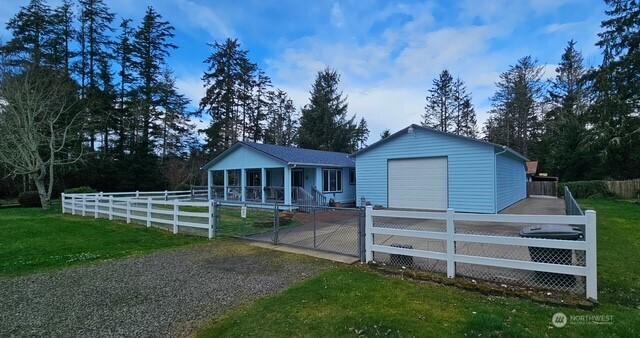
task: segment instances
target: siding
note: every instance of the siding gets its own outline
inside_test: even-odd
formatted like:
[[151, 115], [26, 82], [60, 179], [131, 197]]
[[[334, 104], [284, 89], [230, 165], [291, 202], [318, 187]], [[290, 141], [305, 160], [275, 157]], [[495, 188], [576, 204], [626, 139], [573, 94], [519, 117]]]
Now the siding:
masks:
[[357, 204], [363, 198], [375, 205], [388, 206], [387, 191], [387, 161], [391, 159], [447, 156], [448, 160], [448, 205], [456, 211], [467, 212], [495, 213], [495, 205], [494, 146], [418, 129], [412, 134], [405, 134], [360, 155], [356, 157], [357, 183]]
[[[343, 188], [342, 192], [336, 193], [323, 193], [323, 195], [327, 197], [327, 202], [332, 198], [335, 202], [342, 203], [353, 203], [355, 200], [356, 189], [356, 185], [349, 184], [349, 172], [351, 168], [342, 168], [342, 182]], [[318, 190], [322, 190], [322, 186], [320, 186]]]
[[212, 166], [209, 170], [238, 169], [247, 168], [245, 169], [254, 168], [271, 168], [284, 167], [285, 164], [255, 150], [249, 148], [245, 146], [241, 146], [234, 150]]
[[507, 153], [499, 153], [495, 155], [496, 159], [496, 175], [497, 197], [497, 211], [501, 210], [525, 198], [526, 198], [526, 174], [525, 163], [520, 159], [518, 159]]

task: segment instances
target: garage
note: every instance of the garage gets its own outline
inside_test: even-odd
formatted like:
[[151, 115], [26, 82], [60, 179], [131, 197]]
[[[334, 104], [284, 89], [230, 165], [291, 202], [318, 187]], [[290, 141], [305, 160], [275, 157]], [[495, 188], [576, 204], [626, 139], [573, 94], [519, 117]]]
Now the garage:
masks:
[[356, 169], [356, 187], [357, 205], [362, 206], [367, 204], [379, 208], [434, 210], [439, 211], [451, 208], [456, 212], [489, 213], [496, 213], [526, 198], [526, 158], [508, 147], [478, 139], [457, 135], [414, 124], [407, 127], [355, 153]]
[[431, 158], [393, 159], [388, 161], [388, 176], [389, 208], [395, 208], [438, 210], [444, 210], [448, 207], [447, 196], [447, 157]]

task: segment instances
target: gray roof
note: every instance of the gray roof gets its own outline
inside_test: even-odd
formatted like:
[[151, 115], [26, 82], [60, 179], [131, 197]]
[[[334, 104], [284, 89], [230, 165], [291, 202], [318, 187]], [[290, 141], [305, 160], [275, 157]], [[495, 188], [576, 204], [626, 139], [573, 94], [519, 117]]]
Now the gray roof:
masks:
[[496, 149], [503, 150], [524, 161], [528, 161], [528, 158], [508, 147], [490, 142], [482, 140], [459, 135], [453, 134], [435, 129], [415, 124], [411, 124], [410, 126], [406, 127], [399, 131], [391, 135], [384, 139], [378, 141], [359, 151], [354, 154], [356, 157], [366, 152], [390, 141], [404, 134], [410, 128], [432, 132], [443, 134], [449, 136], [463, 139], [495, 147]]
[[309, 165], [339, 167], [355, 167], [355, 162], [351, 155], [347, 153], [336, 152], [316, 150], [259, 143], [243, 141], [240, 141], [205, 165], [202, 169], [206, 169], [222, 159], [229, 153], [233, 151], [238, 147], [245, 146], [269, 156], [270, 157], [289, 165]]

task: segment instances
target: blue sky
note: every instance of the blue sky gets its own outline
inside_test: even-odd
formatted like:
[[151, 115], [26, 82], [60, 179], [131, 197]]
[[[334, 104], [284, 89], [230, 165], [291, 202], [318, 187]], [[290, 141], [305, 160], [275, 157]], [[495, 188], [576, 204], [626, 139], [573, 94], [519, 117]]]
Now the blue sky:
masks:
[[[545, 67], [545, 76], [551, 77], [567, 40], [576, 39], [588, 66], [596, 66], [600, 60], [600, 51], [594, 46], [605, 7], [600, 0], [542, 0], [382, 1], [364, 0], [342, 1], [224, 1], [183, 0], [141, 1], [114, 0], [107, 2], [118, 17], [129, 17], [139, 21], [147, 5], [152, 5], [177, 28], [175, 42], [179, 47], [169, 60], [177, 76], [180, 89], [196, 104], [204, 92], [200, 78], [206, 66], [201, 62], [209, 53], [207, 43], [231, 37], [237, 38], [245, 49], [249, 49], [251, 59], [262, 67], [277, 86], [289, 92], [298, 107], [307, 102], [309, 88], [317, 71], [329, 65], [342, 73], [342, 88], [348, 98], [350, 112], [366, 118], [371, 130], [370, 143], [376, 140], [383, 129], [397, 130], [411, 123], [418, 122], [424, 110], [425, 96], [433, 79], [444, 67], [463, 79], [472, 93], [479, 121], [484, 123], [498, 76], [521, 56], [532, 55]], [[26, 1], [5, 0], [0, 13], [0, 20], [5, 23]], [[0, 29], [0, 38], [6, 40], [7, 32]]]

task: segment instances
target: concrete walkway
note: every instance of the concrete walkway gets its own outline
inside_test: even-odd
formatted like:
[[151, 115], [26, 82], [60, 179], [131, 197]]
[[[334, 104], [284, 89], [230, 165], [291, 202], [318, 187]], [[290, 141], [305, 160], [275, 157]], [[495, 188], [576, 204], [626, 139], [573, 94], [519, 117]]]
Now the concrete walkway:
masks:
[[565, 215], [565, 209], [564, 202], [561, 198], [545, 197], [530, 197], [514, 204], [500, 212], [503, 214], [522, 214], [545, 215]]

